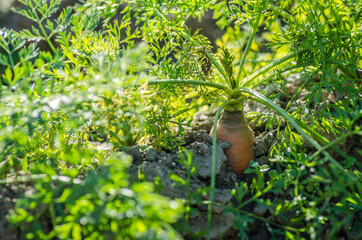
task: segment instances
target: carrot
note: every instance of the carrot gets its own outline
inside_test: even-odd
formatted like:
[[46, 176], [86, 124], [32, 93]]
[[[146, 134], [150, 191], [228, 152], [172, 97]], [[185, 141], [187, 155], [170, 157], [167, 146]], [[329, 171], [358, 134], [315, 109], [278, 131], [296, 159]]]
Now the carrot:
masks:
[[[255, 141], [254, 135], [252, 130], [248, 125], [242, 111], [231, 112], [224, 110], [217, 124], [217, 139], [223, 141], [228, 142], [233, 145], [224, 150], [228, 163], [231, 167], [233, 172], [237, 174], [241, 174], [249, 167], [250, 161], [254, 159], [254, 154], [253, 145]], [[210, 135], [213, 136], [213, 130], [211, 130]]]

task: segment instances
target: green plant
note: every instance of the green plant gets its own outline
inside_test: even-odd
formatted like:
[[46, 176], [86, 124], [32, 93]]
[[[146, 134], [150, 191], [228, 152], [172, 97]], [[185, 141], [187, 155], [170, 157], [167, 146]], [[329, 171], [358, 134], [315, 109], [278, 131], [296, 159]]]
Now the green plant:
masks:
[[16, 209], [11, 212], [9, 219], [16, 226], [20, 223], [27, 239], [51, 239], [55, 237], [62, 239], [155, 239], [180, 239], [179, 234], [169, 225], [176, 221], [182, 211], [182, 205], [178, 202], [154, 193], [154, 185], [146, 182], [130, 184], [126, 172], [132, 161], [130, 157], [124, 154], [115, 154], [98, 153], [104, 160], [101, 171], [91, 170], [83, 180], [72, 176], [52, 175], [48, 169], [38, 178], [35, 185], [36, 193], [19, 200]]
[[[168, 2], [136, 1], [143, 27], [144, 39], [149, 42], [154, 53], [154, 74], [159, 78], [147, 84], [159, 86], [162, 92], [166, 90], [180, 98], [179, 88], [174, 85], [186, 85], [184, 92], [192, 95], [194, 91], [201, 93], [192, 106], [186, 108], [192, 109], [203, 105], [203, 101], [209, 104], [210, 97], [204, 94], [205, 89], [215, 89], [219, 95], [214, 101], [222, 103], [216, 114], [213, 133], [213, 166], [215, 162], [215, 152], [218, 125], [217, 121], [223, 108], [227, 111], [242, 114], [244, 102], [249, 99], [260, 103], [276, 111], [287, 120], [286, 137], [290, 139], [278, 145], [280, 151], [286, 149], [288, 144], [302, 146], [305, 139], [318, 151], [310, 159], [317, 157], [327, 160], [351, 181], [356, 181], [356, 174], [345, 171], [343, 167], [326, 149], [331, 147], [344, 159], [353, 159], [336, 145], [337, 140], [332, 142], [322, 135], [324, 131], [336, 134], [347, 131], [343, 138], [351, 134], [361, 134], [360, 128], [352, 124], [347, 128], [340, 125], [333, 112], [325, 105], [322, 119], [317, 109], [313, 114], [300, 112], [311, 104], [320, 105], [320, 86], [331, 92], [331, 85], [337, 89], [343, 86], [352, 89], [349, 104], [355, 107], [359, 107], [360, 99], [358, 92], [360, 79], [356, 73], [360, 59], [361, 47], [359, 26], [360, 20], [359, 12], [361, 8], [360, 4], [355, 2], [334, 2], [322, 3], [314, 1], [296, 1], [294, 4], [288, 1], [253, 1], [237, 2], [221, 1], [214, 5], [214, 1], [174, 1]], [[238, 58], [233, 56], [225, 46], [232, 43], [222, 42], [220, 63], [209, 51], [210, 47], [206, 39], [196, 32], [192, 33], [185, 23], [189, 17], [202, 15], [207, 8], [214, 10], [221, 26], [230, 25], [229, 29], [237, 36], [235, 42], [242, 38], [239, 29], [241, 24], [246, 23], [250, 25], [249, 38], [245, 45], [238, 46], [240, 53], [236, 51]], [[307, 80], [292, 97], [292, 101], [304, 87], [310, 84], [313, 90], [307, 96], [306, 104], [288, 112], [291, 100], [285, 111], [271, 100], [253, 89], [265, 84], [282, 80], [283, 74], [303, 70]], [[264, 30], [268, 30], [278, 37], [265, 37], [272, 51], [269, 65], [259, 61], [258, 51], [251, 52], [251, 48], [258, 49], [257, 33], [262, 23]], [[215, 178], [214, 170], [211, 181], [209, 220], [210, 224]], [[200, 48], [204, 57], [198, 58], [191, 53]], [[332, 107], [337, 110], [341, 104], [345, 108], [348, 104], [339, 103]], [[314, 82], [314, 76], [323, 76], [320, 82]], [[216, 69], [217, 73], [210, 73], [210, 64]], [[340, 23], [345, 27], [343, 31], [336, 30]], [[184, 102], [179, 99], [173, 103], [182, 106]], [[256, 59], [256, 65], [246, 59]], [[360, 115], [359, 111], [352, 119], [358, 119]], [[340, 84], [346, 81], [352, 81], [352, 84]], [[291, 124], [296, 131], [291, 131]], [[328, 13], [333, 16], [328, 19]], [[167, 107], [172, 112], [174, 108]], [[297, 151], [304, 149], [297, 147]], [[281, 21], [287, 26], [282, 26]], [[331, 125], [332, 120], [336, 125]], [[228, 141], [226, 137], [221, 139]], [[248, 144], [250, 150], [252, 144]]]

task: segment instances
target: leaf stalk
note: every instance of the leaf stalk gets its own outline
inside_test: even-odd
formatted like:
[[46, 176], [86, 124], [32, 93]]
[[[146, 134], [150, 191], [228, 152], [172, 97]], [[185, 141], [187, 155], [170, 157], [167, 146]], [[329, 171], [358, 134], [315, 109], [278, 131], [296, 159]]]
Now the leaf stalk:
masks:
[[207, 229], [207, 239], [209, 240], [210, 238], [211, 223], [212, 217], [212, 209], [214, 202], [215, 185], [216, 173], [216, 160], [217, 140], [217, 123], [220, 116], [221, 112], [224, 108], [229, 102], [228, 100], [221, 105], [217, 111], [215, 116], [213, 128], [212, 149], [212, 167], [211, 171], [210, 196], [210, 202], [208, 208]]
[[211, 82], [207, 82], [195, 80], [176, 79], [161, 79], [157, 80], [153, 80], [148, 82], [149, 85], [168, 84], [179, 84], [198, 85], [205, 86], [214, 88], [219, 89], [224, 91], [228, 94], [229, 94], [233, 91], [230, 88], [221, 84]]
[[252, 43], [255, 37], [257, 30], [258, 32], [258, 27], [261, 16], [261, 13], [259, 13], [254, 23], [252, 28], [252, 32], [248, 40], [248, 42], [244, 52], [243, 53], [240, 63], [237, 76], [236, 82], [236, 86], [238, 87], [240, 83], [240, 78], [242, 70], [246, 60], [247, 55], [250, 50]]
[[261, 75], [267, 72], [271, 69], [289, 60], [306, 51], [306, 49], [303, 49], [288, 55], [264, 67], [250, 75], [242, 80], [241, 87], [248, 87], [252, 81]]

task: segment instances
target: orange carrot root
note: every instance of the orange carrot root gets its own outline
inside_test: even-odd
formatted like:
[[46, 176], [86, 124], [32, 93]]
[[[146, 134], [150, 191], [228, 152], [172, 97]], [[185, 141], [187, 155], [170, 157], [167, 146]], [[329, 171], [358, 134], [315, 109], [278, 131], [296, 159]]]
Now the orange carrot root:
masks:
[[[255, 140], [252, 129], [248, 125], [242, 111], [234, 112], [229, 112], [224, 110], [218, 122], [217, 127], [217, 139], [223, 141], [231, 143], [232, 146], [223, 150], [228, 160], [228, 163], [231, 167], [233, 172], [237, 174], [241, 174], [249, 167], [251, 159], [252, 161], [255, 157], [253, 147]], [[213, 130], [211, 130], [210, 135], [213, 136]]]

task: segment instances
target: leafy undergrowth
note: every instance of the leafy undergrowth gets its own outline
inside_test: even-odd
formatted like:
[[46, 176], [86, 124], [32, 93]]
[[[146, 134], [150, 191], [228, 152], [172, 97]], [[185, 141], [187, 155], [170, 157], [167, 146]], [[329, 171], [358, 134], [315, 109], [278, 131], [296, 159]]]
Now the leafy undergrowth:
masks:
[[[199, 239], [216, 237], [230, 239], [361, 239], [362, 206], [361, 163], [362, 154], [361, 129], [361, 4], [357, 1], [190, 1], [89, 1], [59, 11], [60, 0], [21, 0], [23, 8], [13, 10], [33, 21], [36, 27], [19, 32], [0, 28], [0, 194], [0, 239]], [[242, 176], [232, 173], [223, 150], [231, 146], [208, 135], [222, 109], [232, 112], [244, 112], [255, 135], [255, 158]], [[192, 32], [187, 25], [187, 19], [202, 17], [206, 11], [212, 12], [221, 36], [214, 44], [219, 47], [213, 50], [208, 39], [197, 31]], [[49, 50], [39, 50], [39, 43], [47, 45]]]

